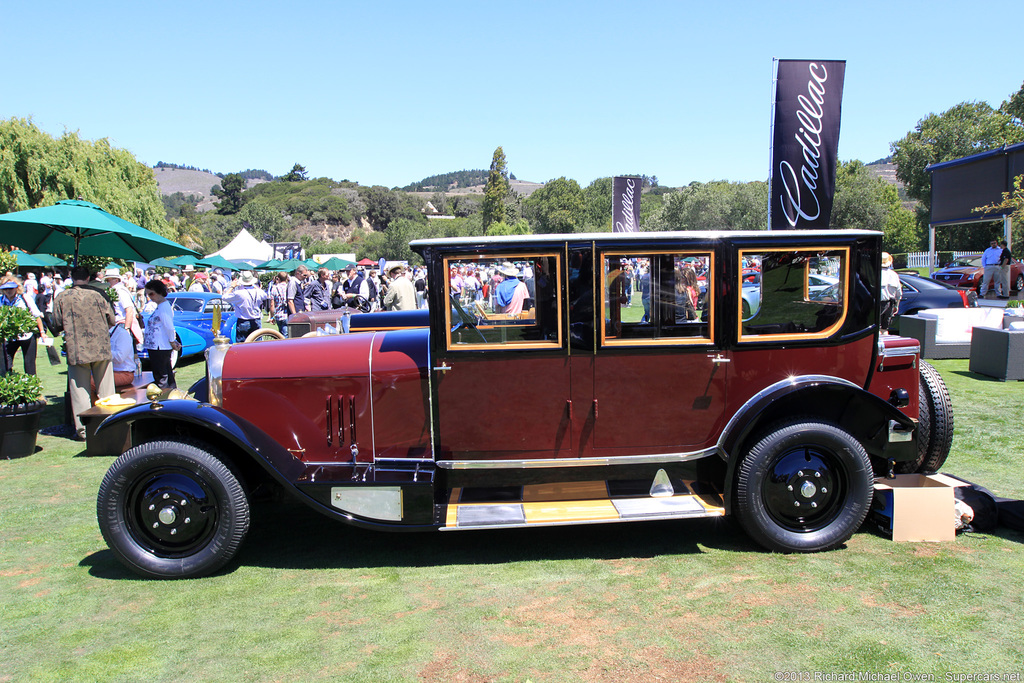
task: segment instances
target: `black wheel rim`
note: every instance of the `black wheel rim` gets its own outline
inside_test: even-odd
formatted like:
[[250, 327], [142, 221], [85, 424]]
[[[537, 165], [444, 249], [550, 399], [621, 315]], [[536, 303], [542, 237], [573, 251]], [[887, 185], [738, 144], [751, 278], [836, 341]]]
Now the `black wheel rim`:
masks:
[[824, 528], [837, 518], [842, 509], [848, 490], [848, 481], [844, 470], [835, 455], [830, 451], [817, 446], [801, 445], [788, 450], [778, 456], [769, 467], [762, 489], [766, 509], [771, 518], [779, 525], [791, 531], [810, 532]]
[[128, 490], [127, 503], [127, 527], [135, 541], [148, 551], [162, 557], [182, 557], [190, 555], [208, 543], [215, 533], [218, 519], [216, 494], [208, 483], [193, 472], [180, 468], [168, 467], [149, 471], [136, 479]]

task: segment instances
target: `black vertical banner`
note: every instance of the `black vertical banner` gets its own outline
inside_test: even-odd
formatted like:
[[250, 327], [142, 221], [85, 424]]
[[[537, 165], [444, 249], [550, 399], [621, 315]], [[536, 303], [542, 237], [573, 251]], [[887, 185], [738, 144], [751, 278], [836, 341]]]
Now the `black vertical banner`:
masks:
[[778, 60], [771, 172], [770, 229], [828, 228], [834, 196], [843, 86], [846, 61]]
[[615, 177], [613, 181], [613, 232], [637, 232], [640, 218], [640, 199], [642, 183], [642, 179], [638, 177]]

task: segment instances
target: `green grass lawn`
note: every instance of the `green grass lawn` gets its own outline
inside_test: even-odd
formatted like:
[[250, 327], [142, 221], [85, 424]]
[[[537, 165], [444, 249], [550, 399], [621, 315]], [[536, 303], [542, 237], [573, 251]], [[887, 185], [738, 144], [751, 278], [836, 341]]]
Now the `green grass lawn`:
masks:
[[[167, 582], [142, 580], [121, 567], [104, 545], [96, 524], [95, 494], [112, 457], [84, 457], [80, 443], [41, 435], [37, 454], [0, 465], [0, 681], [741, 681], [814, 680], [815, 672], [924, 675], [1021, 672], [1024, 655], [1019, 609], [1024, 600], [1024, 535], [1001, 529], [995, 533], [960, 535], [953, 543], [897, 545], [865, 528], [840, 550], [810, 556], [764, 553], [727, 519], [428, 534], [382, 534], [343, 526], [293, 503], [264, 503], [254, 506], [252, 530], [236, 561], [219, 575], [199, 580]], [[967, 360], [934, 362], [951, 389], [956, 417], [954, 450], [944, 470], [983, 484], [1002, 496], [1024, 498], [1021, 384], [990, 381], [967, 372]], [[50, 402], [60, 403], [65, 379], [39, 356]], [[178, 384], [186, 387], [204, 371], [199, 359], [178, 369]], [[61, 421], [59, 404], [45, 416], [51, 425]]]

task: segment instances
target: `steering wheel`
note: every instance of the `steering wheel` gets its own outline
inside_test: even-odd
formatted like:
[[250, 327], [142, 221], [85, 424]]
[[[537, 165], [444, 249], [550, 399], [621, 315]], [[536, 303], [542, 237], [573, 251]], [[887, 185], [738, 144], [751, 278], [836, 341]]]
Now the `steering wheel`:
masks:
[[356, 296], [348, 300], [348, 302], [354, 302], [356, 309], [364, 313], [369, 313], [372, 308], [372, 304], [367, 298], [357, 294]]
[[477, 319], [463, 309], [457, 296], [453, 292], [450, 296], [450, 302], [460, 320], [453, 328], [452, 331], [463, 327], [473, 329], [480, 338], [481, 342], [488, 343], [486, 338], [477, 326]]

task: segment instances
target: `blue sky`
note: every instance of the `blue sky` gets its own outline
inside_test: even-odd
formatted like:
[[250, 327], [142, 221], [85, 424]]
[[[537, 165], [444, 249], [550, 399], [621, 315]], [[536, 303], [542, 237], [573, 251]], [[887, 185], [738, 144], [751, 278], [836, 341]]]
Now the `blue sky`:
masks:
[[1024, 21], [1024, 3], [1008, 2], [672, 2], [353, 2], [70, 2], [57, 0], [39, 5], [5, 2], [0, 17], [0, 53], [6, 68], [0, 91], [0, 118], [28, 117], [54, 137], [69, 129], [88, 139], [106, 138], [151, 166], [160, 160], [228, 172], [260, 167], [279, 175], [301, 162], [310, 174], [392, 187], [445, 171], [488, 167], [495, 147], [503, 146], [510, 171], [520, 179], [541, 182], [564, 175], [585, 185], [599, 177], [630, 173], [654, 174], [663, 185], [680, 186], [695, 180], [764, 180], [768, 173], [773, 58], [847, 60], [839, 156], [868, 162], [881, 157], [924, 116], [970, 99], [998, 105], [1021, 87], [1024, 76], [1015, 30]]

